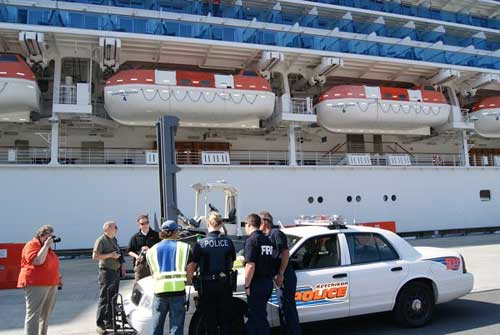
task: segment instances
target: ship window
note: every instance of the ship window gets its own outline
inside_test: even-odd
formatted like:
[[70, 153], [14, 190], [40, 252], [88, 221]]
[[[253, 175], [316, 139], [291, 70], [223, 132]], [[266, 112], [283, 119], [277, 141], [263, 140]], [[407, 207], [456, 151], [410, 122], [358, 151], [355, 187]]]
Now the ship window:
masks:
[[347, 200], [346, 198], [347, 202], [351, 203], [349, 202], [352, 202], [353, 198], [352, 200], [352, 196], [347, 196]]
[[11, 54], [2, 54], [4, 55], [0, 55], [0, 62], [17, 62], [17, 59], [15, 55]]
[[392, 195], [391, 198], [392, 201], [396, 201], [397, 198], [396, 195]]
[[191, 86], [192, 84], [190, 79], [181, 79], [180, 82], [181, 85], [186, 86]]
[[314, 199], [311, 195], [310, 197], [308, 197], [307, 201], [308, 199], [308, 203], [311, 203], [309, 204], [313, 203]]
[[361, 196], [357, 195], [359, 196], [356, 196], [356, 202], [360, 202], [361, 200]]
[[490, 190], [480, 190], [480, 200], [483, 201], [490, 201], [491, 199], [491, 194]]
[[407, 97], [405, 95], [401, 94], [397, 97], [399, 97], [399, 100], [407, 100]]
[[245, 71], [241, 74], [244, 76], [246, 76], [257, 77], [257, 73], [253, 71]]
[[324, 199], [322, 198], [324, 197], [320, 196], [317, 198], [317, 202], [320, 203], [322, 203]]
[[385, 93], [384, 95], [384, 99], [390, 99], [388, 100], [392, 99], [392, 94], [390, 93]]
[[384, 194], [383, 199], [385, 202], [388, 201], [388, 197], [389, 196], [385, 195]]
[[200, 82], [201, 86], [206, 87], [210, 87], [212, 86], [210, 81], [208, 80], [203, 80]]

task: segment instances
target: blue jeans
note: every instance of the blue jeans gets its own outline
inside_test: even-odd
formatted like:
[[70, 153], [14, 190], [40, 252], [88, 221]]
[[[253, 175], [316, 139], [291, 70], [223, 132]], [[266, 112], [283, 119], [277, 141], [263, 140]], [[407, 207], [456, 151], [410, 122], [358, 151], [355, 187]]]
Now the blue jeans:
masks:
[[253, 278], [250, 287], [250, 295], [247, 297], [248, 309], [247, 315], [248, 319], [245, 328], [247, 335], [270, 335], [271, 333], [269, 324], [267, 318], [267, 303], [271, 296], [273, 287], [273, 283], [271, 278]]
[[185, 310], [184, 306], [185, 300], [185, 296], [159, 297], [155, 295], [153, 302], [153, 335], [164, 335], [164, 325], [167, 314], [169, 315], [169, 335], [182, 335], [184, 326], [185, 314]]
[[288, 266], [285, 271], [284, 276], [284, 285], [278, 293], [278, 297], [280, 300], [280, 308], [279, 312], [281, 328], [284, 334], [291, 335], [301, 335], [301, 328], [296, 305], [295, 298], [297, 279], [294, 269], [290, 266]]

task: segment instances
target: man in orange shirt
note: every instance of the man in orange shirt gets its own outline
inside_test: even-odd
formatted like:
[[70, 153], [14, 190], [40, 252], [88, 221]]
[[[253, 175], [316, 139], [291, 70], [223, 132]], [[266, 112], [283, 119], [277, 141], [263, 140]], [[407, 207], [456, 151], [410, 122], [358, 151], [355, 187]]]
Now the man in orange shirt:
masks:
[[48, 327], [48, 318], [55, 304], [57, 287], [61, 284], [59, 266], [59, 259], [51, 247], [53, 244], [54, 230], [51, 226], [45, 225], [38, 229], [36, 236], [24, 246], [21, 259], [21, 270], [18, 279], [18, 288], [24, 288], [26, 304], [25, 331], [25, 335], [46, 335]]

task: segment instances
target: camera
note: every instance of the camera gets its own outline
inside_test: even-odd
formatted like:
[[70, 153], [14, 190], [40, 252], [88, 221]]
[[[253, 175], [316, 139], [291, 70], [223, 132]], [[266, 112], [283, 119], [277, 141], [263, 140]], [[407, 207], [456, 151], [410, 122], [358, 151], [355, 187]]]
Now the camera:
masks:
[[54, 243], [58, 243], [61, 242], [61, 238], [56, 236], [52, 236], [52, 239]]

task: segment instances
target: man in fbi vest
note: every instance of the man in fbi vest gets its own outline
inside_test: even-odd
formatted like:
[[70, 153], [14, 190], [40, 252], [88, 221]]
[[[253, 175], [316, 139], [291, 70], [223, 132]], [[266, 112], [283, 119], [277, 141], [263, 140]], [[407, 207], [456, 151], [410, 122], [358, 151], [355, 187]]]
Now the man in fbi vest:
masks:
[[185, 312], [184, 306], [185, 302], [185, 287], [187, 279], [186, 267], [191, 258], [190, 247], [187, 243], [176, 240], [179, 227], [177, 223], [171, 220], [167, 220], [162, 224], [159, 236], [162, 241], [156, 244], [148, 250], [146, 256], [152, 275], [154, 292], [153, 309], [153, 335], [163, 335], [164, 325], [167, 314], [169, 315], [169, 334], [174, 335], [182, 335], [184, 326]]

